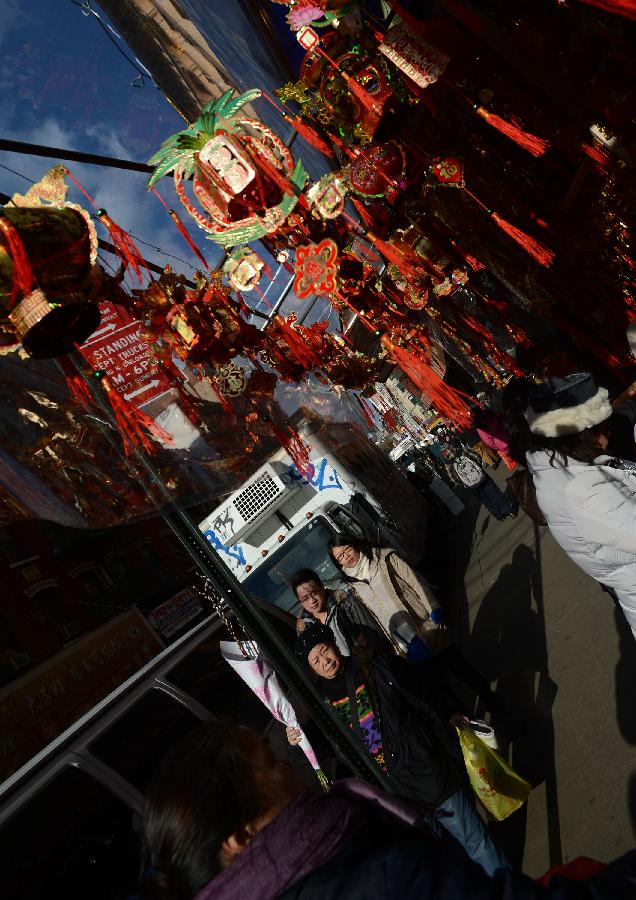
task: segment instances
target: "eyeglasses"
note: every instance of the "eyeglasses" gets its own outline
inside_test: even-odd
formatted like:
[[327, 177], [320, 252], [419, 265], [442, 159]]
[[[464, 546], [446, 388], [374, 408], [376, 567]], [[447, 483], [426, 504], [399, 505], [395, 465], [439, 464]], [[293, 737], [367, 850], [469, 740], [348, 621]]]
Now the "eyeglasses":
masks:
[[320, 600], [322, 596], [322, 592], [317, 590], [316, 591], [308, 592], [301, 597], [300, 595], [298, 598], [301, 603], [306, 601], [310, 599]]
[[343, 558], [347, 556], [349, 552], [353, 549], [350, 545], [345, 545], [347, 546], [343, 546], [338, 554], [334, 549], [332, 552], [333, 559], [339, 564]]

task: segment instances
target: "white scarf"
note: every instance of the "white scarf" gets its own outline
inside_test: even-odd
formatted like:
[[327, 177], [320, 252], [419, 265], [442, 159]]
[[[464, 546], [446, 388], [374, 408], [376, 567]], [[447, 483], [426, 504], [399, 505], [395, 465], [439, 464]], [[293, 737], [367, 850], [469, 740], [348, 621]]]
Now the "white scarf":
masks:
[[356, 580], [365, 581], [370, 581], [370, 576], [371, 562], [365, 554], [360, 551], [360, 556], [357, 564], [351, 568], [347, 568], [343, 567], [346, 575]]

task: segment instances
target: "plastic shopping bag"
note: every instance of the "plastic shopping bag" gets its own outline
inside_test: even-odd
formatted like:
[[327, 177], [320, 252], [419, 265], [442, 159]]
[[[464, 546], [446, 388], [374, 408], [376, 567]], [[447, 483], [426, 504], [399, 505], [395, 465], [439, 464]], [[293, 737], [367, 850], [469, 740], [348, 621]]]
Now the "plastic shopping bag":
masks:
[[457, 729], [466, 767], [473, 790], [490, 814], [499, 821], [504, 820], [520, 807], [526, 801], [532, 786], [514, 771], [497, 752], [489, 747], [470, 729]]

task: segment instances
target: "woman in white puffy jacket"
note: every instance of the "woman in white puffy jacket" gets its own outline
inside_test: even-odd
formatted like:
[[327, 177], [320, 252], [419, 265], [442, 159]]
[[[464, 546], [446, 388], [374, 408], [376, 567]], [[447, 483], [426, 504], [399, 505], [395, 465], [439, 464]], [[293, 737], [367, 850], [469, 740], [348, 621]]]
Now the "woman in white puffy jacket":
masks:
[[635, 637], [636, 633], [636, 466], [632, 432], [632, 446], [616, 456], [612, 440], [616, 417], [606, 389], [598, 386], [589, 373], [579, 373], [562, 379], [554, 377], [530, 390], [525, 418], [530, 430], [527, 460], [541, 510], [555, 539], [578, 566], [601, 583], [613, 589]]

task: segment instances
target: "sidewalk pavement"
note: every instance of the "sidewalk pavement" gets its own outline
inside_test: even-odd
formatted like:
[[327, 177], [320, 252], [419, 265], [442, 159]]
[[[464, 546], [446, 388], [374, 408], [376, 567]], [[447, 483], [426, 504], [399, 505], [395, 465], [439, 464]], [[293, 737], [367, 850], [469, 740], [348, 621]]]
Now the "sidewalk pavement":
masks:
[[[527, 724], [527, 732], [511, 745], [509, 758], [514, 768], [536, 785], [526, 805], [505, 822], [491, 825], [494, 836], [513, 862], [531, 876], [538, 876], [552, 866], [581, 855], [608, 862], [636, 844], [636, 643], [620, 612], [599, 585], [575, 566], [556, 543], [546, 527], [537, 528], [520, 509], [518, 518], [497, 522], [469, 493], [464, 494], [467, 509], [456, 519], [443, 511], [432, 511], [429, 531], [430, 576], [450, 614], [458, 643], [472, 663], [491, 679], [505, 700]], [[492, 477], [503, 487], [507, 473], [502, 464]]]

